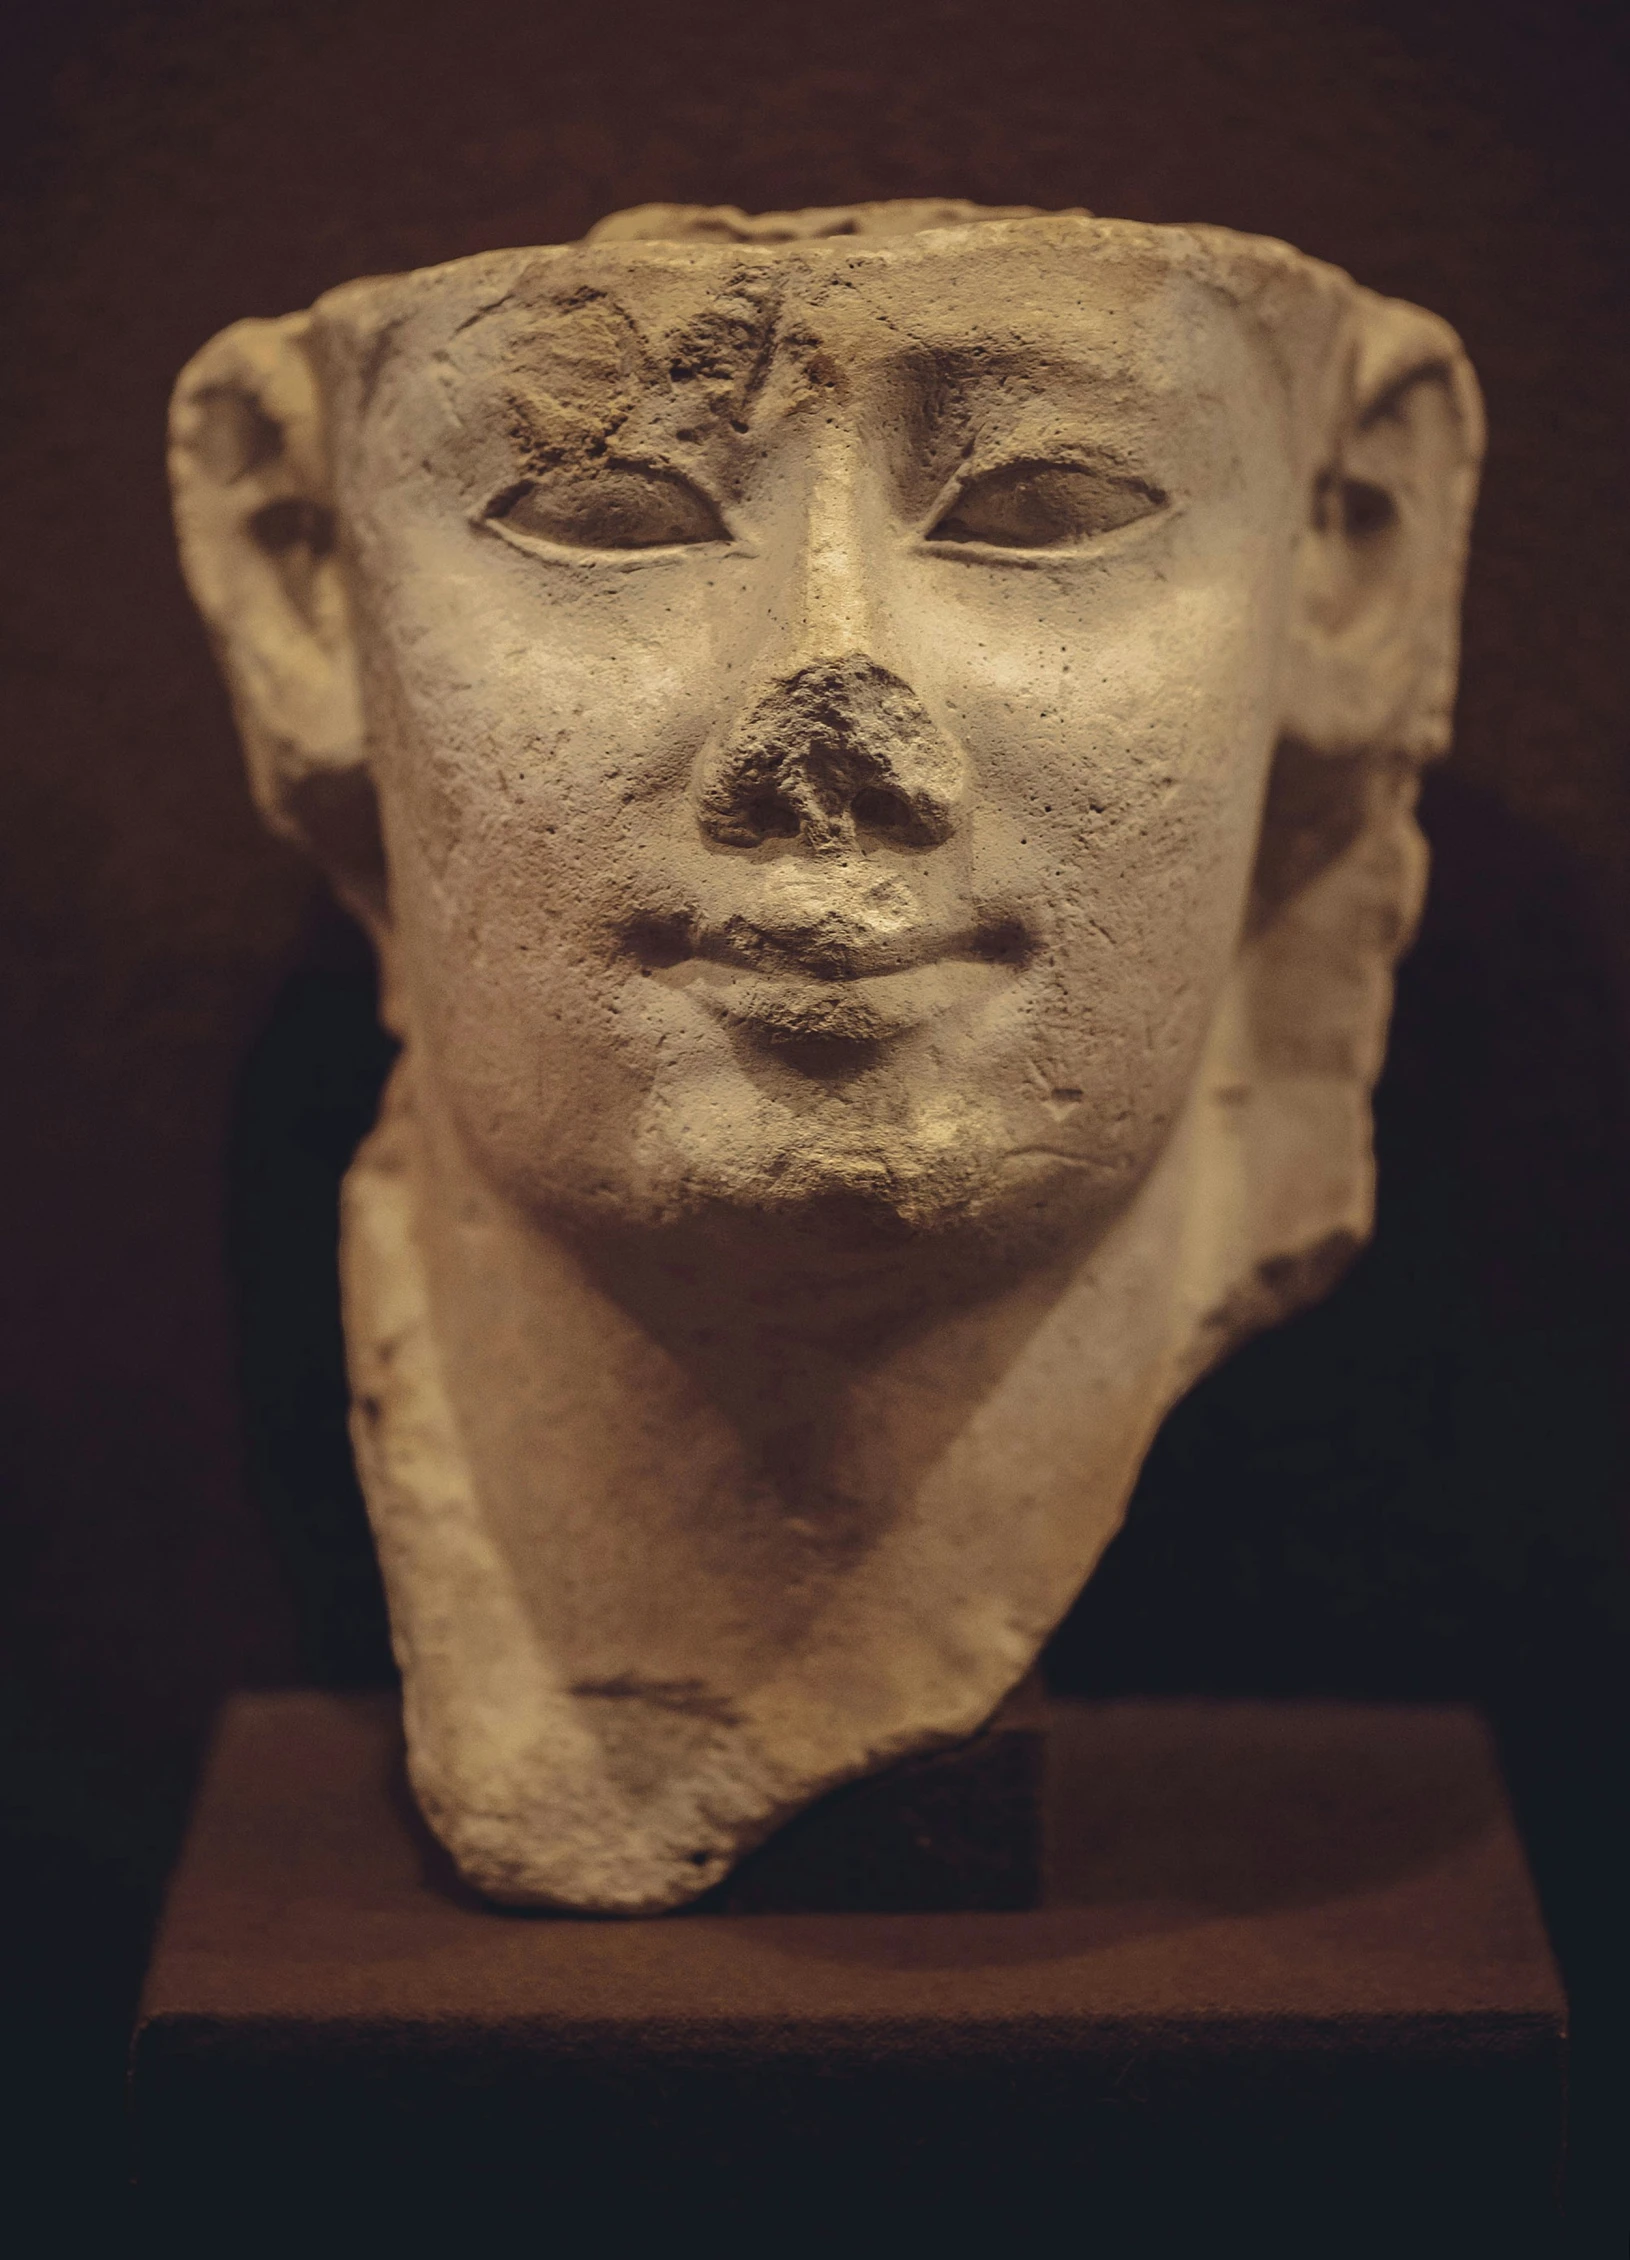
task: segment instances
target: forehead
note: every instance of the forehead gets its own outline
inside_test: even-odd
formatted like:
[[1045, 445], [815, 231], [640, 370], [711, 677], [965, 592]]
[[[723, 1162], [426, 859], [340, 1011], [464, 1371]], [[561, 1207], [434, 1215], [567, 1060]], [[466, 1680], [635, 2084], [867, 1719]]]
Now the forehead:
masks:
[[493, 255], [332, 293], [317, 312], [350, 377], [351, 405], [361, 412], [431, 376], [442, 404], [454, 410], [512, 376], [533, 374], [564, 402], [685, 390], [703, 414], [741, 425], [790, 391], [863, 398], [902, 387], [918, 397], [991, 386], [1018, 396], [1081, 390], [1108, 395], [1128, 411], [1224, 390], [1261, 341], [1237, 291], [1186, 233], [1117, 223], [1041, 220], [948, 229], [872, 244], [808, 243], [776, 247], [680, 243], [590, 244]]

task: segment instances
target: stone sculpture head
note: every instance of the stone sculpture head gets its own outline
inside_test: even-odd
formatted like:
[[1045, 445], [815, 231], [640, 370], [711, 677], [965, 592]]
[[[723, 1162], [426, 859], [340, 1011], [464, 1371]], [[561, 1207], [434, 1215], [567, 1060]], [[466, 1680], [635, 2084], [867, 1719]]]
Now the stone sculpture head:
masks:
[[228, 329], [181, 376], [171, 453], [184, 564], [230, 683], [260, 807], [315, 854], [374, 937], [402, 1062], [384, 1122], [351, 1176], [345, 1266], [359, 1457], [388, 1580], [420, 1800], [473, 1879], [500, 1898], [636, 1910], [678, 1903], [829, 1783], [974, 1729], [1022, 1673], [1114, 1530], [1155, 1424], [1188, 1381], [1242, 1336], [1323, 1291], [1370, 1227], [1369, 1095], [1425, 865], [1411, 812], [1419, 764], [1447, 745], [1462, 564], [1481, 439], [1475, 383], [1447, 327], [1277, 243], [1216, 231], [927, 204], [765, 217], [657, 206], [613, 218], [577, 246], [499, 253], [333, 290], [310, 313]]

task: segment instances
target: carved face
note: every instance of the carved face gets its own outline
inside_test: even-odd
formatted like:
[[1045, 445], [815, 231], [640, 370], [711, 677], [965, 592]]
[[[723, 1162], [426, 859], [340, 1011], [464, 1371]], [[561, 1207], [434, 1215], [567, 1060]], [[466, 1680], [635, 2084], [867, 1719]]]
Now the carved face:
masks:
[[[1408, 768], [1446, 743], [1458, 579], [1479, 443], [1475, 390], [1452, 332], [1277, 244], [1066, 215], [965, 224], [888, 206], [791, 218], [797, 240], [623, 240], [489, 256], [331, 292], [310, 315], [235, 326], [200, 353], [177, 387], [172, 464], [188, 578], [220, 641], [262, 805], [315, 848], [374, 930], [426, 1124], [524, 1214], [560, 1226], [739, 1221], [751, 1246], [776, 1219], [825, 1249], [973, 1230], [976, 1246], [1090, 1234], [1125, 1202], [1172, 1133], [1239, 954], [1254, 869], [1267, 869], [1246, 1013], [1258, 1072], [1322, 1078], [1360, 1125], [1386, 1005], [1371, 976], [1406, 930], [1420, 878], [1407, 830]], [[1296, 788], [1257, 857], [1270, 764], [1298, 747], [1330, 781]], [[356, 789], [365, 775], [383, 821], [384, 869], [366, 869]]]
[[342, 494], [389, 865], [396, 1005], [434, 1093], [489, 1181], [531, 1212], [648, 1220], [720, 1208], [896, 1231], [963, 1217], [1082, 1222], [1111, 1212], [1149, 1167], [1182, 1103], [1241, 922], [1279, 706], [1287, 580], [1305, 509], [1286, 456], [1283, 404], [1261, 348], [1223, 297], [1148, 256], [1100, 257], [1087, 293], [1067, 249], [940, 237], [846, 256], [609, 249], [538, 268], [474, 319], [452, 294], [441, 339], [395, 358], [346, 455]]
[[405, 1068], [349, 1179], [343, 1256], [359, 1462], [389, 1584], [417, 1791], [467, 1876], [501, 1899], [631, 1912], [692, 1898], [777, 1816], [887, 1757], [970, 1734], [1025, 1669], [1116, 1526], [1153, 1428], [1186, 1381], [1245, 1334], [1323, 1289], [1370, 1223], [1369, 1092], [1424, 862], [1410, 813], [1418, 761], [1446, 744], [1459, 577], [1480, 433], [1474, 382], [1447, 327], [1278, 244], [1206, 230], [908, 205], [784, 215], [657, 209], [616, 216], [580, 247], [502, 253], [332, 291], [308, 314], [234, 326], [202, 349], [176, 388], [171, 463], [186, 572], [225, 661], [261, 806], [317, 853], [376, 937]]

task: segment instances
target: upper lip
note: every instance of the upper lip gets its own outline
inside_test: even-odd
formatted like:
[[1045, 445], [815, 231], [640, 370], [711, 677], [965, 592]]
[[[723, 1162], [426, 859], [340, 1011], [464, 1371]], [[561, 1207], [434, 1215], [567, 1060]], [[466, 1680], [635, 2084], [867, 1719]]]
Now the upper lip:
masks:
[[690, 955], [756, 973], [784, 973], [841, 982], [897, 973], [949, 957], [984, 955], [976, 927], [942, 928], [924, 926], [893, 933], [871, 932], [836, 913], [793, 934], [769, 931], [738, 914], [695, 930]]
[[1014, 919], [976, 918], [953, 924], [920, 921], [894, 931], [880, 931], [838, 908], [827, 914], [778, 931], [739, 912], [712, 919], [685, 913], [639, 917], [624, 931], [634, 954], [655, 970], [700, 960], [746, 973], [847, 984], [903, 972], [950, 959], [1012, 964], [1026, 953], [1026, 937]]

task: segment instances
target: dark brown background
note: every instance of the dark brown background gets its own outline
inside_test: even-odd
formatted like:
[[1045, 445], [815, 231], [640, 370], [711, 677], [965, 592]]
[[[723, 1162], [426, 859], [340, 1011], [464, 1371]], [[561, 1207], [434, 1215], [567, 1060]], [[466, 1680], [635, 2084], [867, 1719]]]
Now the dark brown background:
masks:
[[1620, 10], [1579, 0], [1498, 0], [1464, 8], [1359, 0], [1063, 0], [643, 8], [446, 0], [67, 0], [8, 18], [4, 635], [10, 650], [4, 790], [0, 1447], [0, 1787], [25, 2111], [6, 2122], [59, 2252], [113, 2217], [118, 2046], [199, 1736], [223, 1688], [309, 1676], [363, 1680], [382, 1668], [377, 1602], [341, 1446], [331, 1278], [333, 1186], [383, 1064], [352, 939], [248, 810], [226, 707], [172, 562], [159, 447], [168, 384], [200, 341], [238, 315], [283, 313], [349, 276], [578, 233], [603, 210], [653, 197], [783, 205], [940, 192], [1274, 232], [1456, 322], [1486, 384], [1493, 440], [1470, 589], [1459, 751], [1428, 797], [1439, 872], [1429, 924], [1406, 976], [1380, 1124], [1386, 1191], [1377, 1246], [1327, 1309], [1246, 1354], [1173, 1418], [1126, 1533], [1052, 1655], [1060, 1685], [1474, 1695], [1494, 1712], [1582, 2024], [1582, 2250], [1616, 2206], [1600, 2070], [1622, 2015], [1619, 1682], [1627, 1206], [1623, 1026], [1630, 981], [1630, 655], [1624, 568], [1630, 333], [1624, 254], [1630, 67]]

